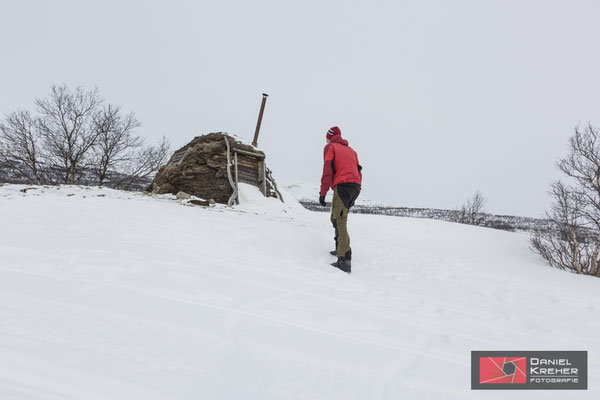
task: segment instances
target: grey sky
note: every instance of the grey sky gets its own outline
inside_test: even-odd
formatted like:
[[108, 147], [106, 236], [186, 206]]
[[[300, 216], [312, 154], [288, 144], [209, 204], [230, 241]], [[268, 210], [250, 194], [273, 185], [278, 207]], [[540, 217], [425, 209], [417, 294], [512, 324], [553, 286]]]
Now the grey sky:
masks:
[[478, 188], [489, 198], [488, 210], [499, 213], [539, 216], [548, 205], [547, 183], [558, 175], [553, 162], [564, 153], [567, 139], [576, 123], [600, 123], [600, 52], [600, 2], [592, 0], [404, 1], [301, 1], [1, 1], [0, 46], [3, 56], [0, 65], [0, 113], [32, 106], [33, 97], [46, 95], [50, 82], [99, 87], [108, 100], [136, 112], [143, 125], [139, 132], [153, 141], [164, 133], [177, 148], [198, 134], [227, 130], [251, 141], [262, 92], [270, 93], [258, 147], [265, 150], [275, 177], [319, 183], [325, 133], [329, 127], [336, 124], [357, 151], [364, 168], [364, 195], [390, 204], [446, 208], [456, 207]]

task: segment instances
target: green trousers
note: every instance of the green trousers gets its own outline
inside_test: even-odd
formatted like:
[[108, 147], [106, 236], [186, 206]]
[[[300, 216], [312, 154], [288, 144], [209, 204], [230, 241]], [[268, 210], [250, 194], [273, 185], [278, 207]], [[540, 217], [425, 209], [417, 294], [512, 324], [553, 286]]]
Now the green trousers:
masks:
[[332, 208], [331, 221], [335, 230], [335, 235], [336, 249], [338, 257], [352, 258], [351, 257], [350, 238], [347, 229], [348, 208], [346, 208], [338, 194], [337, 187], [334, 187], [334, 194], [332, 202]]

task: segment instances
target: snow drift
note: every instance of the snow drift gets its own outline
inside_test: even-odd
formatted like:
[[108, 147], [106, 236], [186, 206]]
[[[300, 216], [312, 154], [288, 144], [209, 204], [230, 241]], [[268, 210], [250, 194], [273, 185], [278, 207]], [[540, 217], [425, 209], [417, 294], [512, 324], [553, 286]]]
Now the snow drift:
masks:
[[599, 372], [600, 281], [547, 268], [530, 252], [525, 235], [438, 221], [367, 215], [351, 215], [349, 225], [353, 248], [353, 275], [348, 275], [329, 266], [333, 235], [327, 214], [305, 211], [285, 193], [286, 203], [263, 197], [255, 187], [243, 186], [240, 206], [232, 209], [221, 205], [208, 208], [183, 204], [170, 195], [155, 196], [95, 188], [68, 187], [36, 187], [21, 193], [25, 186], [7, 185], [0, 190], [0, 399], [503, 399], [507, 392], [470, 392], [470, 350], [590, 350], [588, 392], [510, 392], [510, 398], [598, 398], [600, 392], [593, 382]]

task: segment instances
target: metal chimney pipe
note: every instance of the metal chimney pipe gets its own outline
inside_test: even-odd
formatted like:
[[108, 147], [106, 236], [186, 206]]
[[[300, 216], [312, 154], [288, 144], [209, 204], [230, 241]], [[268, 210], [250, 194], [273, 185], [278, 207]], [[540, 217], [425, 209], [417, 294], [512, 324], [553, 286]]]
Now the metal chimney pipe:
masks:
[[268, 94], [264, 93], [261, 95], [263, 96], [260, 110], [259, 114], [256, 128], [253, 141], [252, 144], [254, 147], [257, 147], [257, 143], [263, 115], [267, 97], [268, 97]]

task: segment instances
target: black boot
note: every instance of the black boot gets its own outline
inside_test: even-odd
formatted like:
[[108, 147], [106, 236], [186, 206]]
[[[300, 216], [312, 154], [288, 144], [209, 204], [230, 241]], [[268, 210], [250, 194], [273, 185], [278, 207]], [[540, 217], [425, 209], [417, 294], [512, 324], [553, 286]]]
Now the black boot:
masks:
[[337, 237], [337, 227], [335, 223], [334, 226], [335, 228], [336, 226], [336, 234], [334, 238], [335, 244], [335, 250], [330, 251], [330, 254], [337, 257], [337, 244], [338, 246]]
[[350, 274], [351, 272], [351, 260], [347, 258], [342, 257], [338, 257], [338, 261], [334, 263], [330, 264], [333, 266], [345, 272]]
[[[352, 252], [350, 249], [345, 255], [344, 258], [351, 260]], [[331, 253], [330, 254], [337, 257], [337, 250], [333, 250], [329, 252]]]

